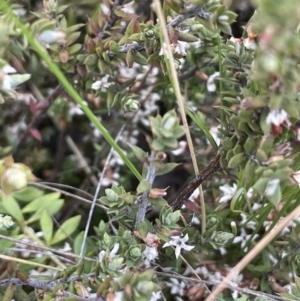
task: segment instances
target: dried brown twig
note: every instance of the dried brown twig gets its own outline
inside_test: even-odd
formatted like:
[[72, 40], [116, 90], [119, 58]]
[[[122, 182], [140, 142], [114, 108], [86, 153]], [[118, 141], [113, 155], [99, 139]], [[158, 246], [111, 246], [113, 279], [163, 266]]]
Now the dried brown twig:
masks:
[[220, 154], [217, 154], [211, 161], [208, 166], [197, 175], [186, 187], [179, 195], [170, 205], [173, 210], [179, 210], [184, 203], [184, 202], [188, 200], [189, 198], [193, 193], [209, 176], [218, 171], [222, 169], [219, 160], [220, 162]]

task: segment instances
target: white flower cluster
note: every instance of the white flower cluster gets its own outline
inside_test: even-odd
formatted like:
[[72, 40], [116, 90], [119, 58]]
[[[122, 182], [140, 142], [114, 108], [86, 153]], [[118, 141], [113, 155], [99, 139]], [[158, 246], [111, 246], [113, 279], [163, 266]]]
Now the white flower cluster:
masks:
[[0, 215], [0, 230], [5, 230], [11, 227], [12, 225], [13, 227], [14, 222], [12, 220], [11, 216], [5, 215], [4, 217], [1, 213]]

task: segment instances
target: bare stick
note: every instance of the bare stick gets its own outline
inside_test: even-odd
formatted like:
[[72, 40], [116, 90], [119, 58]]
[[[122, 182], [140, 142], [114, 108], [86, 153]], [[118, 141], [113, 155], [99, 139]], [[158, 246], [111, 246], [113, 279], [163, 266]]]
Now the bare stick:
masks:
[[[156, 10], [161, 27], [162, 33], [162, 40], [166, 45], [167, 53], [168, 55], [169, 69], [171, 77], [171, 82], [173, 85], [179, 109], [180, 114], [184, 128], [184, 130], [189, 148], [190, 154], [192, 159], [193, 165], [194, 170], [196, 175], [199, 174], [196, 157], [190, 132], [185, 112], [183, 100], [180, 89], [180, 86], [175, 66], [173, 55], [170, 44], [170, 41], [164, 16], [161, 4], [159, 0], [154, 0], [153, 2], [155, 5]], [[205, 204], [203, 196], [203, 193], [201, 185], [199, 187], [199, 191], [201, 207], [201, 219], [202, 217], [201, 229], [202, 235], [206, 230], [206, 217]]]
[[[84, 236], [81, 248], [80, 255], [82, 258], [83, 256], [83, 254], [86, 241], [90, 225], [94, 209], [96, 204], [97, 198], [101, 188], [102, 182], [103, 179], [108, 165], [110, 161], [113, 152], [113, 148], [112, 147], [106, 161], [97, 186], [92, 203], [89, 213], [88, 219], [86, 225]], [[125, 127], [123, 124], [115, 140], [117, 142], [119, 138]]]

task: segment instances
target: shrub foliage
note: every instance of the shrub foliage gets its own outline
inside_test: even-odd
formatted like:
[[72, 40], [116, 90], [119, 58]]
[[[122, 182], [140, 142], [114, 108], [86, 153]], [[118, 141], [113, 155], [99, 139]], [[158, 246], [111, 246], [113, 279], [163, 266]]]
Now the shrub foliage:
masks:
[[[94, 1], [43, 0], [42, 2], [0, 1], [0, 55], [1, 147], [0, 254], [1, 262], [0, 299], [5, 300], [181, 300], [283, 299], [299, 300], [300, 293], [299, 217], [300, 158], [298, 154], [300, 137], [300, 69], [300, 7], [297, 0], [232, 1], [228, 0]], [[240, 37], [231, 32], [249, 8], [253, 17], [242, 24]], [[226, 280], [226, 287], [220, 288], [219, 283]]]

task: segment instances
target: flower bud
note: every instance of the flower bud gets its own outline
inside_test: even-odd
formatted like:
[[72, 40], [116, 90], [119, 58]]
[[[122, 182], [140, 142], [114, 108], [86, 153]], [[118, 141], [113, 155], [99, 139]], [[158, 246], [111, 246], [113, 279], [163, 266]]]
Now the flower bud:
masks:
[[168, 193], [164, 190], [166, 189], [155, 188], [152, 188], [150, 191], [149, 197], [150, 196], [152, 198], [159, 198], [164, 196]]
[[162, 152], [157, 152], [156, 157], [155, 155], [155, 159], [159, 160], [160, 161], [164, 161], [167, 157], [166, 153]]
[[218, 17], [218, 21], [223, 22], [221, 21], [225, 22], [223, 21], [228, 21], [229, 19], [230, 18], [226, 15], [221, 15]]
[[4, 172], [5, 181], [6, 179], [6, 184], [10, 186], [13, 191], [15, 190], [19, 190], [27, 186], [27, 180], [26, 173], [17, 168], [13, 167], [8, 169]]
[[47, 31], [43, 31], [38, 37], [38, 38], [42, 43], [49, 44], [58, 43], [56, 44], [61, 44], [65, 43], [65, 38], [66, 36], [64, 32], [60, 31], [46, 30]]
[[131, 98], [129, 98], [129, 100], [128, 98], [124, 104], [124, 109], [125, 111], [129, 111], [133, 112], [137, 111], [140, 105], [139, 101], [135, 99]]

